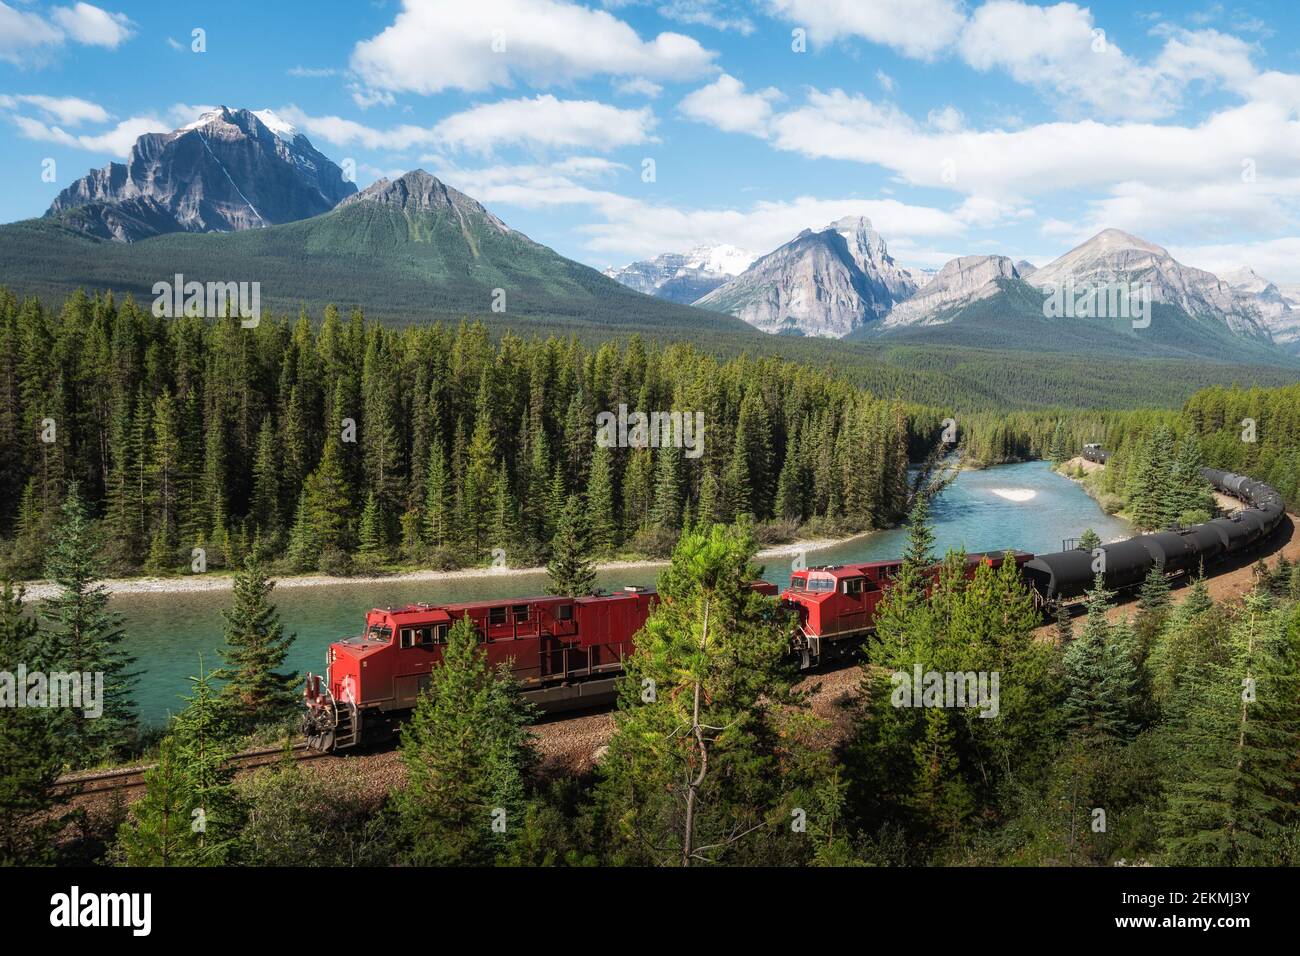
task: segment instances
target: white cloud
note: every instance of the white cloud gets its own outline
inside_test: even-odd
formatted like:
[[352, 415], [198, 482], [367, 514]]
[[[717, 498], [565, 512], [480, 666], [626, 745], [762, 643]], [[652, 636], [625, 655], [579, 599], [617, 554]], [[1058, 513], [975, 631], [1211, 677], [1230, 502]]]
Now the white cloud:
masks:
[[887, 93], [891, 93], [895, 90], [896, 86], [895, 80], [888, 74], [883, 71], [878, 69], [875, 76], [883, 91]]
[[704, 26], [723, 31], [734, 31], [746, 37], [754, 32], [755, 27], [750, 18], [742, 13], [734, 13], [727, 10], [727, 5], [717, 0], [667, 0], [658, 6], [659, 15], [671, 20], [687, 24]]
[[1172, 245], [1169, 250], [1174, 257], [1183, 263], [1221, 275], [1243, 266], [1251, 268], [1259, 275], [1276, 283], [1287, 284], [1300, 283], [1300, 237], [1280, 238], [1233, 244], [1187, 245]]
[[133, 35], [130, 22], [124, 14], [108, 12], [85, 2], [78, 2], [74, 7], [56, 7], [51, 12], [52, 19], [60, 26], [78, 43], [115, 49]]
[[484, 151], [508, 144], [520, 144], [557, 148], [591, 148], [603, 150], [648, 142], [656, 122], [651, 108], [621, 109], [591, 100], [560, 100], [548, 93], [529, 99], [505, 100], [474, 107], [443, 119], [433, 129], [436, 140], [450, 147]]
[[519, 79], [538, 87], [598, 75], [683, 80], [711, 72], [714, 55], [689, 36], [664, 31], [652, 40], [642, 40], [630, 26], [604, 10], [593, 10], [562, 0], [476, 0], [471, 5], [455, 0], [406, 0], [394, 23], [376, 36], [355, 45], [350, 66], [368, 87], [381, 91], [429, 94], [452, 88], [479, 91]]
[[355, 121], [332, 115], [310, 116], [296, 106], [290, 105], [275, 110], [284, 119], [305, 132], [311, 139], [324, 141], [340, 146], [360, 146], [367, 149], [383, 149], [399, 151], [415, 147], [434, 145], [436, 139], [431, 127], [404, 124], [386, 129], [373, 128]]
[[639, 95], [654, 98], [659, 96], [663, 89], [661, 85], [643, 77], [635, 77], [630, 79], [615, 81], [614, 86], [615, 92], [624, 95]]
[[990, 0], [979, 7], [962, 33], [957, 47], [964, 60], [977, 70], [1003, 69], [1019, 83], [1054, 91], [1066, 104], [1085, 104], [1098, 114], [1148, 120], [1167, 115], [1177, 106], [1181, 85], [1160, 69], [1137, 64], [1097, 26], [1090, 10], [1066, 2], [1043, 8], [1013, 0]]
[[101, 105], [76, 97], [54, 97], [36, 94], [28, 94], [6, 95], [0, 94], [0, 109], [17, 109], [26, 106], [34, 106], [49, 120], [68, 126], [77, 126], [84, 122], [97, 123], [106, 122], [111, 116]]
[[965, 19], [960, 0], [767, 0], [770, 9], [794, 25], [806, 28], [815, 42], [857, 37], [889, 46], [910, 57], [929, 59], [941, 52], [956, 39]]
[[276, 111], [311, 138], [341, 146], [359, 146], [367, 149], [399, 151], [415, 148], [463, 149], [485, 151], [508, 145], [524, 145], [533, 147], [607, 149], [651, 141], [655, 120], [650, 108], [622, 109], [594, 101], [560, 100], [546, 93], [530, 99], [505, 100], [477, 106], [444, 118], [434, 126], [404, 124], [382, 129], [334, 115], [312, 116], [292, 104]]
[[109, 12], [81, 1], [72, 7], [55, 7], [50, 12], [50, 20], [37, 13], [18, 10], [0, 0], [0, 60], [21, 66], [43, 66], [68, 40], [85, 45], [101, 46], [114, 49], [133, 35], [130, 22], [124, 14]]
[[20, 65], [26, 63], [37, 62], [52, 49], [62, 44], [64, 37], [61, 31], [36, 14], [18, 10], [0, 1], [0, 60]]
[[15, 116], [11, 118], [18, 127], [21, 135], [29, 139], [54, 143], [63, 146], [119, 156], [127, 156], [136, 139], [145, 133], [169, 130], [168, 124], [154, 116], [132, 117], [118, 123], [113, 129], [97, 134], [70, 134], [61, 127], [49, 125], [26, 116]]
[[716, 81], [689, 94], [679, 104], [680, 112], [693, 119], [707, 123], [727, 132], [746, 132], [760, 134], [765, 131], [772, 112], [772, 102], [782, 97], [778, 90], [771, 88], [754, 93], [745, 93], [743, 83], [728, 74], [723, 74]]

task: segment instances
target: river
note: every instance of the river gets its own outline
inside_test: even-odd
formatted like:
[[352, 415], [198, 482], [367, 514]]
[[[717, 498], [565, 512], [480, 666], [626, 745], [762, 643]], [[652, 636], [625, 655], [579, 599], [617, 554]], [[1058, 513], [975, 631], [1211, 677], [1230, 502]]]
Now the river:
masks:
[[[1054, 473], [1046, 462], [1031, 462], [962, 473], [932, 506], [932, 522], [938, 553], [954, 547], [973, 551], [1015, 549], [1041, 553], [1061, 550], [1064, 538], [1076, 537], [1090, 526], [1107, 542], [1133, 534], [1128, 523], [1105, 514], [1078, 484]], [[111, 600], [112, 608], [124, 616], [128, 651], [135, 656], [140, 677], [135, 694], [143, 721], [157, 725], [182, 706], [180, 695], [188, 692], [187, 676], [196, 673], [200, 653], [208, 669], [218, 665], [222, 633], [221, 609], [230, 605], [230, 591], [117, 594]], [[368, 608], [419, 602], [441, 603], [534, 595], [544, 592], [545, 574], [485, 574], [482, 578], [444, 581], [342, 584], [277, 590], [272, 595], [287, 631], [298, 635], [285, 666], [301, 671], [322, 669], [325, 648], [333, 640], [359, 631]], [[895, 557], [905, 549], [906, 529], [885, 530], [807, 555], [809, 564], [839, 564]], [[601, 573], [597, 584], [610, 591], [626, 585], [654, 586], [658, 567]], [[766, 564], [764, 578], [782, 585], [789, 579], [790, 559], [784, 558]]]

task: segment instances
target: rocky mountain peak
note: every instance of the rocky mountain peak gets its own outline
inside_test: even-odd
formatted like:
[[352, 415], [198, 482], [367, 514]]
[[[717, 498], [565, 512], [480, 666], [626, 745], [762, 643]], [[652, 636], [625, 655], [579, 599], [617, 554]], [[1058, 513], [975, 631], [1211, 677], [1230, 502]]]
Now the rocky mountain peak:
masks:
[[46, 214], [95, 237], [129, 242], [171, 232], [230, 232], [289, 222], [326, 213], [356, 189], [339, 167], [313, 147], [308, 139], [271, 110], [235, 109], [221, 106], [168, 133], [147, 133], [137, 139], [125, 164], [114, 163], [86, 175], [60, 193]]

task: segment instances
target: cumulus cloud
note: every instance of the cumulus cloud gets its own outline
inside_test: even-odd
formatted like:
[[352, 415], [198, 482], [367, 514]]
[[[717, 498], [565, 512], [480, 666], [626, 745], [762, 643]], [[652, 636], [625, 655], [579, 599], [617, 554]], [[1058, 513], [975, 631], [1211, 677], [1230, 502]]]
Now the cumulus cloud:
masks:
[[351, 56], [351, 66], [366, 86], [381, 91], [432, 94], [449, 88], [478, 91], [520, 80], [539, 87], [599, 75], [681, 80], [711, 72], [714, 54], [686, 35], [667, 31], [644, 41], [631, 26], [604, 10], [594, 10], [561, 0], [477, 0], [472, 5], [455, 0], [403, 0], [403, 8], [392, 24], [376, 36], [358, 43]]
[[366, 149], [400, 151], [415, 148], [463, 149], [483, 152], [506, 146], [605, 150], [652, 141], [656, 120], [650, 108], [622, 109], [593, 100], [561, 100], [547, 93], [531, 98], [498, 101], [469, 108], [446, 117], [433, 126], [402, 124], [382, 129], [334, 115], [311, 116], [293, 104], [276, 111], [311, 137], [340, 146], [359, 146]]
[[484, 151], [505, 145], [521, 144], [555, 148], [590, 148], [605, 150], [648, 142], [656, 122], [651, 108], [622, 109], [591, 100], [560, 100], [548, 93], [528, 99], [505, 100], [474, 107], [445, 118], [434, 127], [433, 133], [436, 140], [450, 147]]
[[746, 94], [744, 84], [729, 74], [723, 74], [714, 82], [690, 93], [679, 104], [680, 111], [690, 118], [707, 123], [727, 132], [761, 133], [765, 131], [772, 112], [772, 103], [782, 97], [778, 90], [772, 88]]
[[806, 28], [814, 42], [828, 42], [843, 38], [856, 37], [888, 46], [910, 57], [928, 59], [937, 55], [955, 41], [966, 20], [959, 0], [767, 0], [770, 9], [793, 24]]
[[56, 7], [51, 12], [52, 19], [74, 40], [78, 43], [115, 49], [133, 35], [130, 22], [124, 14], [108, 12], [85, 2], [78, 2], [72, 7]]
[[1170, 246], [1169, 252], [1177, 259], [1189, 265], [1221, 275], [1244, 266], [1253, 269], [1258, 275], [1280, 284], [1300, 284], [1300, 237], [1285, 237], [1272, 239], [1239, 243]]
[[170, 124], [154, 116], [132, 117], [118, 123], [113, 129], [99, 133], [73, 134], [56, 125], [50, 125], [26, 116], [15, 116], [11, 118], [24, 138], [53, 143], [62, 146], [123, 157], [128, 155], [134, 142], [145, 133], [169, 130]]
[[52, 10], [48, 19], [35, 12], [21, 10], [0, 1], [0, 60], [21, 66], [41, 66], [51, 59], [54, 53], [69, 41], [85, 45], [99, 46], [114, 49], [133, 35], [130, 22], [124, 14], [112, 13], [86, 3], [78, 3], [72, 7], [57, 7]]
[[34, 107], [49, 120], [68, 126], [76, 126], [86, 122], [93, 123], [107, 122], [111, 115], [101, 105], [76, 97], [54, 97], [37, 94], [24, 94], [8, 95], [0, 94], [0, 109], [8, 110]]

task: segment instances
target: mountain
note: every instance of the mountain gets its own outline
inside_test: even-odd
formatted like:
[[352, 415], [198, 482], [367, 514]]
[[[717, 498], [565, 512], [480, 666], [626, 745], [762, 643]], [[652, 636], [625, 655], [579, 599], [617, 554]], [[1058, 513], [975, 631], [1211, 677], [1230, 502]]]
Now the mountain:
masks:
[[752, 253], [730, 245], [698, 246], [686, 254], [668, 253], [651, 259], [634, 262], [625, 267], [605, 269], [604, 275], [636, 291], [685, 304], [693, 302], [742, 272], [756, 258]]
[[[918, 344], [1073, 354], [1110, 359], [1142, 357], [1293, 365], [1292, 361], [1274, 342], [1261, 313], [1248, 297], [1210, 273], [1180, 264], [1163, 248], [1112, 228], [1103, 232], [1025, 277], [1010, 273], [993, 277], [991, 286], [965, 282], [969, 290], [945, 301], [945, 288], [923, 289], [911, 308], [902, 307], [876, 331], [883, 338]], [[1056, 308], [1064, 301], [1079, 301], [1088, 289], [1103, 285], [1150, 290], [1150, 309], [1143, 317], [1140, 302], [1128, 302], [1128, 310], [1095, 317], [1081, 311]], [[933, 294], [930, 307], [918, 297], [927, 291]], [[960, 260], [945, 267], [960, 273]]]
[[772, 333], [839, 338], [880, 320], [894, 304], [910, 296], [917, 289], [914, 276], [897, 265], [888, 252], [884, 242], [865, 217], [845, 217], [817, 231], [804, 230], [791, 241], [755, 261], [747, 270], [696, 301], [697, 306], [735, 315], [759, 329]]
[[1263, 323], [1278, 346], [1300, 355], [1300, 285], [1280, 286], [1258, 275], [1247, 266], [1219, 276], [1236, 293], [1249, 299], [1259, 311]]
[[1038, 288], [1048, 290], [1073, 282], [1076, 287], [1083, 282], [1098, 284], [1140, 282], [1150, 288], [1152, 301], [1172, 306], [1191, 316], [1205, 316], [1218, 318], [1233, 332], [1253, 338], [1268, 339], [1268, 334], [1255, 308], [1214, 274], [1177, 263], [1164, 248], [1117, 229], [1107, 229], [1032, 274], [1027, 281]]
[[325, 213], [357, 190], [340, 168], [313, 147], [306, 137], [269, 110], [253, 111], [221, 107], [170, 133], [148, 133], [136, 139], [126, 164], [115, 163], [91, 172], [60, 192], [45, 215], [87, 235], [129, 243], [157, 235], [179, 232], [233, 232], [296, 221]]
[[1039, 268], [1027, 260], [1021, 259], [1015, 263], [1016, 270], [1022, 278], [1026, 278]]
[[953, 308], [996, 295], [1000, 292], [999, 279], [1019, 279], [1021, 274], [1009, 258], [1001, 256], [975, 255], [961, 257], [951, 260], [927, 283], [906, 300], [893, 307], [882, 324], [882, 328], [922, 323], [934, 320]]
[[261, 308], [294, 314], [303, 306], [318, 314], [326, 305], [357, 306], [391, 323], [483, 317], [511, 327], [592, 328], [682, 332], [691, 336], [728, 332], [753, 337], [752, 330], [737, 319], [641, 295], [513, 230], [476, 201], [419, 169], [390, 182], [384, 178], [320, 216], [265, 228], [206, 234], [176, 232], [127, 243], [91, 237], [51, 217], [0, 226], [0, 278], [17, 294], [38, 294], [53, 302], [76, 289], [111, 290], [150, 304], [154, 283], [181, 274], [187, 282], [259, 282]]

